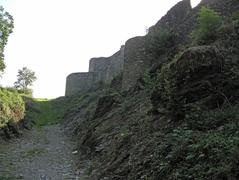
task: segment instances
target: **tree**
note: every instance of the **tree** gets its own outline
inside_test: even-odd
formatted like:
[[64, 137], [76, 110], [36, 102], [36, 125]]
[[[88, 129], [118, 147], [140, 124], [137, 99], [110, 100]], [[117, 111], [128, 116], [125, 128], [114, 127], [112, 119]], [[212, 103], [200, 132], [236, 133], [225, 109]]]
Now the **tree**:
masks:
[[8, 38], [10, 34], [11, 33], [14, 26], [13, 24], [14, 22], [13, 17], [7, 12], [5, 12], [3, 7], [1, 5], [0, 7], [0, 72], [1, 72], [5, 69], [4, 58], [4, 48], [7, 43]]
[[214, 41], [217, 37], [217, 32], [222, 23], [222, 18], [218, 13], [211, 9], [207, 7], [203, 6], [200, 11], [199, 14], [198, 21], [198, 25], [192, 32], [192, 38], [195, 43], [200, 44], [205, 44], [205, 43]]
[[37, 79], [35, 75], [35, 72], [34, 72], [26, 67], [24, 67], [20, 70], [18, 70], [17, 80], [14, 84], [14, 85], [16, 89], [21, 90], [24, 92], [28, 92], [29, 90], [29, 86], [32, 86], [33, 82]]

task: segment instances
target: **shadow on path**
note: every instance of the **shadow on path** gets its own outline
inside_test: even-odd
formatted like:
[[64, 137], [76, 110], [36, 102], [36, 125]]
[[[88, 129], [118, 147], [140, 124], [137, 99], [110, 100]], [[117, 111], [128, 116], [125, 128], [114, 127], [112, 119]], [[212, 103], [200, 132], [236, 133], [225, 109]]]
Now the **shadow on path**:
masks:
[[36, 128], [31, 131], [27, 133], [21, 138], [16, 140], [12, 143], [6, 143], [0, 144], [0, 179], [13, 179], [36, 180], [53, 180], [76, 179], [84, 179], [76, 176], [75, 165], [73, 160], [75, 155], [71, 154], [74, 150], [74, 143], [64, 133], [61, 129], [59, 125], [50, 125], [40, 128]]

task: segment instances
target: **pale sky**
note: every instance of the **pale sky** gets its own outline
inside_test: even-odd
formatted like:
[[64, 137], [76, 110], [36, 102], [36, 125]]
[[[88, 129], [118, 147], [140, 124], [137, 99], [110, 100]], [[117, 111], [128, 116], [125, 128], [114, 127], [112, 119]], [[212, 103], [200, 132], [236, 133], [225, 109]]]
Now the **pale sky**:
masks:
[[[174, 5], [181, 0], [83, 0], [0, 0], [0, 4], [14, 17], [15, 25], [14, 32], [10, 35], [8, 44], [5, 49], [5, 62], [7, 67], [3, 76], [0, 82], [3, 86], [12, 86], [16, 80], [17, 70], [25, 66], [35, 71], [38, 78], [33, 87], [35, 97], [53, 98], [64, 95], [65, 91], [65, 81], [68, 74], [75, 72], [88, 72], [89, 59], [93, 57], [110, 56], [120, 49], [121, 45], [125, 44], [126, 41], [134, 36], [145, 35], [146, 29], [154, 24]], [[192, 5], [195, 6], [201, 0], [192, 0]]]

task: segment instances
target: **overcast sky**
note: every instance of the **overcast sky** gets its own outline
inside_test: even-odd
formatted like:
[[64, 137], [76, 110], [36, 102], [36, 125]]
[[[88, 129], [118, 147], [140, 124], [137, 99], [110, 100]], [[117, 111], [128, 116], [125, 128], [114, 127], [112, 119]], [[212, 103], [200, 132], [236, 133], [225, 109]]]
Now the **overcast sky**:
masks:
[[[34, 97], [43, 97], [52, 98], [64, 95], [65, 89], [65, 80], [67, 75], [74, 72], [84, 72], [88, 71], [88, 67], [89, 59], [93, 57], [106, 56], [110, 56], [120, 49], [120, 46], [124, 44], [129, 38], [140, 35], [145, 35], [146, 29], [154, 24], [174, 5], [181, 0], [84, 0], [0, 0], [0, 4], [14, 17], [15, 25], [14, 31], [10, 36], [8, 44], [5, 50], [5, 62], [7, 66], [5, 73], [0, 81], [3, 86], [12, 86], [16, 80], [17, 70], [25, 66], [35, 71], [38, 78], [33, 87], [34, 91]], [[194, 6], [201, 0], [192, 0], [192, 5]]]

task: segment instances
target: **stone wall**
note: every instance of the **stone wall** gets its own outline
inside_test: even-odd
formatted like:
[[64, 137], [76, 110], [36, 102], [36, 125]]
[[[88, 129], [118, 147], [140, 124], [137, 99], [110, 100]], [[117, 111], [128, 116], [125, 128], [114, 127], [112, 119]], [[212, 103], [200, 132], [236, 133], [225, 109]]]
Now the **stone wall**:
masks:
[[124, 59], [124, 46], [122, 46], [120, 50], [113, 55], [109, 57], [92, 58], [90, 61], [89, 70], [89, 72], [94, 72], [95, 74], [95, 81], [97, 82], [101, 81], [106, 84], [110, 84], [113, 79], [113, 78], [122, 73], [123, 69]]
[[89, 72], [83, 73], [75, 73], [71, 74], [67, 77], [66, 84], [66, 90], [65, 95], [67, 96], [71, 96], [79, 92], [83, 92], [89, 90], [93, 88], [99, 83], [101, 82], [105, 84], [110, 84], [113, 79], [117, 76], [121, 74], [122, 74], [124, 61], [124, 46], [122, 46], [120, 50], [116, 53], [110, 57], [91, 58], [89, 66]]
[[95, 82], [99, 82], [100, 81], [104, 82], [104, 81], [106, 77], [106, 73], [108, 65], [109, 61], [108, 63], [108, 58], [102, 57], [98, 57], [100, 58], [94, 58], [90, 59], [89, 70], [89, 72], [91, 72], [95, 73]]
[[149, 33], [154, 33], [155, 30], [159, 28], [166, 27], [168, 27], [172, 28], [177, 27], [177, 26], [182, 24], [182, 23], [190, 12], [191, 12], [192, 9], [190, 0], [184, 0], [179, 2], [168, 11], [166, 15], [161, 18], [156, 24], [149, 29]]
[[125, 46], [122, 46], [120, 50], [121, 51], [119, 51], [109, 58], [109, 61], [104, 82], [107, 84], [111, 83], [111, 82], [115, 77], [120, 75], [121, 73], [122, 75], [123, 70], [124, 62]]
[[123, 77], [122, 88], [123, 90], [127, 90], [135, 85], [135, 84], [137, 80], [142, 74], [147, 67], [148, 65], [146, 57], [145, 46], [145, 38], [143, 37], [136, 37], [127, 41], [125, 45], [124, 63], [123, 70]]
[[65, 96], [71, 96], [78, 93], [79, 92], [83, 92], [88, 90], [92, 88], [93, 88], [94, 82], [94, 73], [88, 72], [90, 73], [85, 72], [87, 73], [76, 73], [70, 74], [67, 78], [66, 83], [66, 87]]
[[[183, 0], [175, 5], [174, 7], [169, 10], [167, 14], [160, 19], [156, 24], [149, 29], [149, 33], [143, 37], [136, 37], [131, 39], [126, 42], [125, 49], [125, 59], [123, 73], [123, 81], [122, 90], [128, 90], [134, 87], [138, 79], [148, 70], [155, 64], [159, 64], [166, 61], [163, 54], [157, 57], [153, 57], [146, 49], [147, 37], [149, 36], [153, 36], [159, 32], [161, 28], [167, 28], [172, 29], [182, 24], [185, 19], [192, 9], [191, 5], [190, 0]], [[170, 51], [173, 51], [173, 48], [170, 48]]]
[[[131, 39], [126, 42], [125, 49], [125, 60], [123, 74], [123, 90], [127, 90], [135, 86], [138, 79], [148, 70], [161, 65], [166, 62], [170, 60], [180, 51], [180, 46], [184, 46], [186, 44], [190, 41], [190, 34], [195, 26], [197, 22], [198, 13], [202, 6], [207, 6], [213, 9], [218, 12], [222, 15], [229, 15], [233, 12], [238, 11], [239, 7], [238, 0], [204, 0], [196, 7], [192, 9], [190, 0], [183, 0], [179, 2], [168, 11], [166, 15], [161, 18], [154, 26], [150, 27], [147, 35], [143, 37], [136, 37]], [[166, 52], [156, 57], [151, 57], [151, 54], [145, 49], [148, 44], [147, 39], [148, 36], [153, 36], [158, 33], [165, 28], [167, 29], [176, 35], [173, 41], [174, 46], [170, 47], [169, 50], [171, 52]]]
[[[89, 70], [89, 75], [79, 73], [71, 75], [67, 78], [67, 87], [66, 94], [72, 94], [79, 91], [89, 89], [97, 83], [102, 82], [109, 85], [115, 77], [122, 74], [122, 90], [128, 90], [134, 87], [140, 77], [148, 70], [158, 70], [162, 64], [172, 59], [180, 51], [180, 47], [182, 47], [190, 41], [190, 34], [197, 22], [198, 13], [202, 5], [208, 6], [214, 9], [223, 15], [227, 15], [239, 9], [239, 5], [238, 0], [204, 0], [196, 7], [192, 9], [190, 0], [182, 0], [169, 10], [166, 15], [161, 18], [156, 24], [149, 29], [149, 33], [145, 36], [132, 38], [127, 41], [125, 45], [121, 47], [120, 51], [109, 57], [92, 58], [90, 61]], [[164, 28], [168, 29], [175, 37], [172, 42], [167, 44], [174, 44], [166, 49], [168, 50], [162, 52], [157, 50], [153, 52], [160, 52], [157, 56], [150, 54], [147, 48], [149, 45], [148, 39], [152, 36], [156, 36]]]

